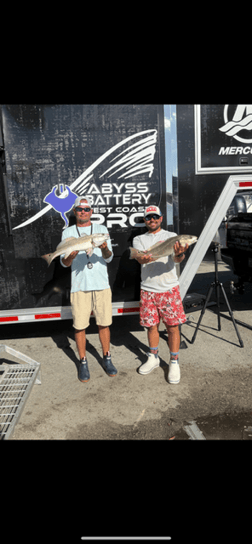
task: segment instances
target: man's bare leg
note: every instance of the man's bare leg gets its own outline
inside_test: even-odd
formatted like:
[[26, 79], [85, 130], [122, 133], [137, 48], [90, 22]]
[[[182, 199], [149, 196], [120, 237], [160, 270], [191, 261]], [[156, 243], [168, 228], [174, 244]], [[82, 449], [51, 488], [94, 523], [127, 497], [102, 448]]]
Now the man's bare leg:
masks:
[[81, 361], [86, 355], [86, 338], [85, 329], [81, 330], [77, 330], [76, 328], [75, 333], [75, 339], [79, 355]]
[[110, 350], [110, 330], [108, 326], [102, 326], [98, 325], [99, 336], [103, 351], [103, 356], [106, 356], [107, 354]]

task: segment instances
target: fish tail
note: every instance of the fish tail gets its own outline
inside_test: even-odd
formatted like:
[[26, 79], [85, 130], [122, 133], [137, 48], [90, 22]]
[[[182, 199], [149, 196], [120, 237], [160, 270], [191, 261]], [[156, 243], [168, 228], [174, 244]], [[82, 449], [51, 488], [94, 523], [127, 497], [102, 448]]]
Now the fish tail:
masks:
[[53, 254], [46, 254], [41, 257], [45, 260], [46, 260], [46, 261], [49, 267], [53, 259]]
[[132, 259], [136, 258], [139, 253], [139, 251], [135, 248], [131, 247], [129, 248], [130, 250], [130, 254], [129, 258]]

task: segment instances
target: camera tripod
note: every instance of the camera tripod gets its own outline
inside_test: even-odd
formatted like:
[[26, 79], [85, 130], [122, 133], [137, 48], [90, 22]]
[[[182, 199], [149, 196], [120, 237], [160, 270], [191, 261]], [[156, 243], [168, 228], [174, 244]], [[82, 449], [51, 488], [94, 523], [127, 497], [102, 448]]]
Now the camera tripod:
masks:
[[222, 283], [221, 284], [218, 278], [218, 269], [217, 256], [218, 248], [216, 245], [210, 249], [214, 253], [215, 261], [215, 281], [211, 283], [204, 305], [202, 309], [198, 323], [191, 341], [191, 343], [194, 343], [196, 336], [206, 308], [211, 296], [213, 289], [215, 288], [217, 306], [218, 322], [218, 330], [221, 331], [220, 312], [220, 290], [222, 292], [226, 302], [228, 310], [234, 326], [241, 347], [244, 347], [244, 345], [237, 328], [235, 320]]

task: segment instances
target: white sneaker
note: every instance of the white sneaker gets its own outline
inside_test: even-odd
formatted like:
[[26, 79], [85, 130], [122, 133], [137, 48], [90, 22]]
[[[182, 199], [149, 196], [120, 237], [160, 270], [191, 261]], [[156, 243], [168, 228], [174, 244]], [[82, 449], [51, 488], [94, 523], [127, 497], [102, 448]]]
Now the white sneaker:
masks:
[[169, 365], [169, 367], [168, 380], [170, 384], [178, 384], [180, 381], [180, 371], [179, 362], [176, 360], [170, 360]]
[[139, 373], [144, 375], [149, 373], [157, 367], [160, 366], [160, 360], [158, 356], [150, 353], [148, 353], [148, 360], [146, 363], [142, 364], [138, 371]]

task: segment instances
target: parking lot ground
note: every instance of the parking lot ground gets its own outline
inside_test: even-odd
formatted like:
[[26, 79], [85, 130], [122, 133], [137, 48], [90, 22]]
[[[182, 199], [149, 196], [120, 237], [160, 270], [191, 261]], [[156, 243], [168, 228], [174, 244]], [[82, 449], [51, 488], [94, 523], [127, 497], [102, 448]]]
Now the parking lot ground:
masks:
[[[78, 357], [71, 321], [37, 323], [12, 325], [2, 325], [0, 329], [1, 342], [41, 363], [42, 385], [34, 385], [10, 440], [154, 440], [189, 439], [182, 431], [188, 420], [202, 421], [206, 418], [224, 417], [237, 418], [238, 413], [246, 415], [246, 426], [252, 425], [252, 403], [251, 399], [252, 367], [251, 363], [252, 347], [251, 331], [245, 324], [252, 325], [252, 284], [246, 284], [244, 295], [235, 292], [232, 296], [229, 291], [229, 282], [235, 278], [227, 265], [219, 261], [219, 279], [223, 284], [236, 319], [242, 322], [238, 327], [245, 347], [240, 346], [223, 297], [221, 297], [221, 331], [217, 330], [216, 306], [209, 307], [205, 313], [194, 343], [190, 343], [202, 309], [186, 311], [189, 321], [182, 326], [181, 339], [185, 348], [180, 350], [181, 382], [177, 385], [169, 385], [168, 380], [169, 358], [166, 329], [161, 322], [159, 347], [160, 367], [144, 377], [138, 373], [139, 366], [146, 361], [148, 349], [146, 330], [139, 326], [139, 316], [122, 316], [113, 318], [111, 329], [111, 345], [112, 361], [119, 373], [113, 378], [107, 376], [101, 365], [102, 353], [95, 322], [93, 318], [87, 331], [87, 356], [91, 378], [86, 384], [78, 381]], [[214, 264], [210, 254], [201, 264], [189, 291], [206, 295], [209, 285], [214, 279]], [[208, 439], [226, 438], [216, 436], [208, 429]], [[244, 433], [239, 438], [247, 439]]]

